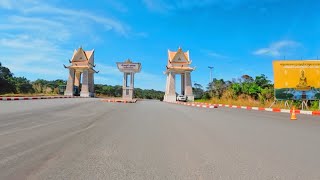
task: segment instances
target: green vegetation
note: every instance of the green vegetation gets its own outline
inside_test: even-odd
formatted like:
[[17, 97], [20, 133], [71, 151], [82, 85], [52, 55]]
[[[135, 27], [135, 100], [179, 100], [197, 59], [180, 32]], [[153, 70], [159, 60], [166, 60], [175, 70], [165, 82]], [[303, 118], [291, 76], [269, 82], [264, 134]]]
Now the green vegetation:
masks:
[[[196, 100], [198, 102], [202, 102], [223, 104], [242, 105], [246, 106], [250, 106], [269, 107], [274, 100], [274, 86], [268, 78], [263, 74], [259, 75], [254, 78], [248, 75], [244, 75], [237, 79], [233, 79], [232, 81], [227, 81], [223, 79], [213, 79], [212, 83], [209, 83], [206, 89], [201, 98]], [[286, 94], [287, 89], [280, 89], [276, 91], [280, 94], [279, 99], [283, 98], [284, 99], [290, 98], [294, 95], [290, 94]], [[309, 101], [308, 104], [311, 110], [315, 110], [319, 109], [319, 101]], [[301, 107], [301, 101], [294, 101], [292, 105], [296, 107]], [[280, 104], [276, 104], [272, 107], [285, 108], [284, 103]]]
[[35, 94], [33, 93], [40, 94], [58, 94], [58, 89], [59, 85], [62, 85], [67, 83], [63, 80], [59, 80], [49, 81], [41, 79], [39, 79], [33, 82], [30, 81], [24, 77], [15, 77], [11, 71], [6, 67], [2, 66], [1, 62], [0, 65], [0, 94]]
[[[262, 106], [266, 107], [270, 106], [274, 99], [274, 90], [273, 85], [269, 79], [263, 74], [254, 78], [248, 75], [244, 75], [240, 78], [231, 80], [232, 81], [221, 79], [213, 79], [212, 83], [209, 83], [205, 90], [200, 84], [194, 83], [193, 90], [196, 101], [214, 103], [239, 105], [258, 106]], [[15, 77], [11, 71], [6, 67], [2, 66], [0, 62], [0, 95], [7, 94], [23, 94], [52, 95], [59, 94], [59, 86], [66, 85], [66, 81], [62, 80], [55, 80], [51, 81], [40, 79], [32, 82], [23, 77]], [[122, 93], [122, 87], [118, 85], [115, 86], [96, 84], [95, 89], [97, 96], [117, 97], [121, 97]], [[151, 89], [152, 90], [147, 90], [136, 88], [135, 91], [135, 98], [146, 99], [156, 99], [163, 100], [164, 92]], [[319, 104], [318, 101], [308, 101], [310, 109], [315, 110], [319, 108]], [[276, 91], [283, 92], [283, 93], [278, 93], [285, 99], [293, 95], [284, 93], [287, 89], [280, 89]], [[297, 107], [301, 107], [301, 101], [297, 101], [292, 104]], [[284, 108], [284, 105], [275, 105], [274, 107]], [[316, 97], [320, 97], [319, 92]]]
[[[32, 82], [28, 80], [24, 77], [15, 77], [8, 68], [1, 65], [0, 62], [0, 95], [8, 94], [11, 95], [18, 95], [16, 94], [23, 95], [33, 94], [42, 95], [54, 95], [59, 94], [59, 87], [65, 85], [66, 85], [66, 81], [60, 79], [51, 81], [40, 79]], [[96, 84], [95, 87], [96, 94], [99, 96], [116, 97], [122, 97], [122, 86], [116, 85], [116, 86]], [[146, 99], [157, 99], [161, 100], [164, 96], [164, 92], [151, 89], [152, 90], [146, 90], [138, 88], [135, 88], [135, 98]]]
[[[121, 97], [122, 95], [122, 86], [116, 85], [117, 86], [105, 85], [104, 85], [99, 84], [95, 85], [95, 91], [97, 95], [98, 96], [117, 97]], [[134, 94], [135, 98], [144, 99], [157, 99], [161, 100], [163, 98], [164, 94], [164, 92], [151, 89], [152, 90], [147, 90], [139, 88], [135, 88]]]
[[226, 81], [223, 79], [215, 79], [210, 83], [208, 85], [207, 90], [202, 98], [203, 99], [210, 99], [212, 98], [229, 100], [248, 99], [259, 101], [263, 104], [264, 103], [274, 98], [274, 93], [273, 85], [270, 80], [268, 80], [266, 76], [262, 74], [263, 75], [257, 76], [254, 78], [248, 75], [244, 75], [238, 79], [234, 79], [231, 81]]

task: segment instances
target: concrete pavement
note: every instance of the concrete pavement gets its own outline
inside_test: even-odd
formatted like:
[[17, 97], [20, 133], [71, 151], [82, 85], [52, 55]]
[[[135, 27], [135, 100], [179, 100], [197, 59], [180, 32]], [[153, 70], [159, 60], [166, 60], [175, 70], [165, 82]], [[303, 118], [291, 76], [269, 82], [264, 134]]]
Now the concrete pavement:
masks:
[[144, 101], [133, 104], [102, 103], [99, 99], [53, 99], [51, 100], [0, 102], [0, 179], [320, 179], [320, 155], [319, 157], [320, 118], [315, 116], [298, 115], [298, 121], [290, 121], [288, 114], [264, 112], [246, 111], [235, 109], [222, 108], [214, 109], [205, 109], [169, 104], [157, 101]]

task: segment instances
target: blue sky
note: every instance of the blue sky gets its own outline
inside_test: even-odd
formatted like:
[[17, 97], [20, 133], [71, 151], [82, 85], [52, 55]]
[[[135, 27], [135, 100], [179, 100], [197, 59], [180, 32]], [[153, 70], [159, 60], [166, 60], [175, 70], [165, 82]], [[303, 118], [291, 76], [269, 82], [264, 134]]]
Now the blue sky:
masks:
[[309, 0], [304, 1], [286, 0], [165, 0], [102, 0], [93, 2], [81, 0], [72, 0], [68, 1], [56, 0], [41, 1], [37, 0], [0, 0], [0, 61], [5, 66], [9, 67], [16, 76], [24, 76], [31, 80], [35, 80], [39, 78], [51, 80], [56, 79], [67, 79], [67, 70], [63, 68], [63, 64], [67, 64], [74, 50], [81, 46], [86, 50], [95, 49], [96, 69], [101, 72], [96, 75], [95, 82], [103, 84], [122, 84], [122, 75], [117, 69], [115, 63], [129, 58], [142, 63], [142, 72], [136, 75], [136, 87], [161, 90], [165, 90], [165, 77], [164, 73], [167, 60], [167, 50], [177, 50], [180, 45], [183, 50], [190, 50], [190, 56], [196, 69], [192, 74], [192, 81], [206, 86], [209, 79], [209, 71], [208, 66], [214, 66], [213, 77], [230, 80], [245, 74], [253, 76], [265, 74], [272, 80], [272, 59], [316, 59], [320, 54], [319, 36], [320, 32], [320, 16], [318, 12], [320, 2]]

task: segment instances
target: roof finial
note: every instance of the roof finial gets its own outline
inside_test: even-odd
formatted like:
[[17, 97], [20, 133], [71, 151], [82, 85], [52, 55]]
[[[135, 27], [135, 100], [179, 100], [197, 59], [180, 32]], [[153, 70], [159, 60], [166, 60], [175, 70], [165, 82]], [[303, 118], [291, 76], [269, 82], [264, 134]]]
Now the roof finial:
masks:
[[125, 62], [126, 63], [132, 63], [132, 62], [129, 57]]
[[181, 46], [180, 45], [178, 49], [181, 50]]

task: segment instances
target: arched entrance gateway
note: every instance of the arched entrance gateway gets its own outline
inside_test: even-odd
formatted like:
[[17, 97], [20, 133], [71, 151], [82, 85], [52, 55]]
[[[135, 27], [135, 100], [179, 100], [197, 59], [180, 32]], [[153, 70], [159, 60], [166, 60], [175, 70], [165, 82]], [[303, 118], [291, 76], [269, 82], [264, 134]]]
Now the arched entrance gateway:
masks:
[[172, 102], [176, 101], [175, 76], [180, 74], [181, 76], [181, 95], [185, 95], [186, 96], [188, 101], [194, 101], [194, 97], [192, 89], [191, 73], [195, 68], [190, 67], [191, 62], [192, 62], [189, 57], [189, 51], [185, 52], [184, 53], [180, 47], [179, 48], [177, 52], [173, 52], [169, 50], [168, 51], [168, 65], [167, 63], [165, 74], [167, 75], [166, 86], [164, 101], [168, 102]]
[[[64, 67], [69, 69], [69, 75], [66, 88], [64, 95], [72, 96], [76, 95], [80, 95], [82, 97], [93, 97], [95, 96], [94, 91], [94, 73], [99, 73], [93, 69], [95, 67], [94, 62], [94, 50], [88, 51], [84, 51], [81, 47], [77, 50], [75, 50], [71, 60], [68, 61], [72, 64], [69, 66], [65, 66], [64, 64]], [[81, 81], [81, 74], [82, 76], [82, 84], [80, 83]]]

